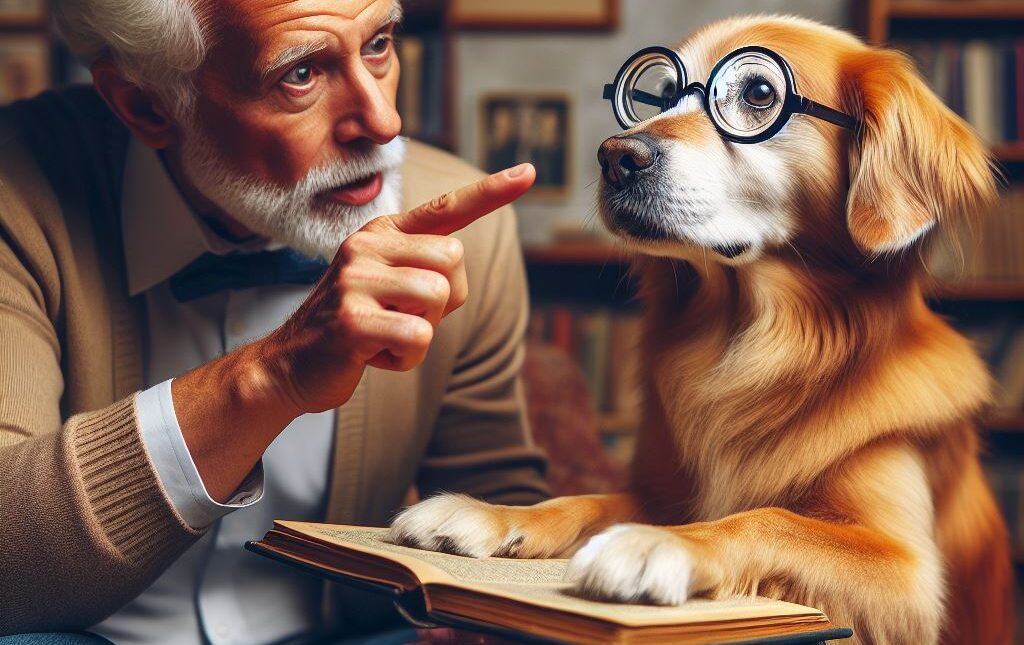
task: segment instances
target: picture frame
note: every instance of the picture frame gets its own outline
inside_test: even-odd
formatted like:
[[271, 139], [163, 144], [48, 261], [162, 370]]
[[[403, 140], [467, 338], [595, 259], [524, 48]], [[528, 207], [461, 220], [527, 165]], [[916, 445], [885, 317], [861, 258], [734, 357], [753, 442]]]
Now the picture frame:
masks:
[[16, 100], [33, 96], [49, 88], [52, 80], [51, 65], [51, 51], [49, 39], [45, 34], [0, 34], [0, 104], [7, 104]]
[[9, 27], [45, 26], [47, 19], [47, 5], [46, 0], [0, 0], [0, 28]]
[[573, 108], [571, 96], [565, 93], [553, 92], [502, 92], [485, 94], [480, 97], [478, 115], [479, 133], [478, 137], [479, 165], [489, 172], [495, 172], [525, 162], [533, 163], [537, 171], [537, 178], [527, 197], [531, 199], [564, 199], [572, 193], [572, 152]]
[[616, 29], [619, 23], [620, 0], [449, 0], [448, 24], [457, 29], [470, 30], [585, 30], [602, 31]]

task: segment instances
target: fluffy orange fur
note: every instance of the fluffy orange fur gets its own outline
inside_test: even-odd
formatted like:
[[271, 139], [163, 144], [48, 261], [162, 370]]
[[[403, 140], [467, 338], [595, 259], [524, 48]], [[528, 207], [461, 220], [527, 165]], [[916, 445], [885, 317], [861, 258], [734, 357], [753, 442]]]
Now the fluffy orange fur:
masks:
[[[955, 227], [994, 199], [995, 188], [987, 154], [970, 129], [929, 91], [904, 55], [866, 46], [849, 35], [806, 21], [784, 18], [742, 18], [709, 26], [680, 45], [688, 60], [706, 68], [735, 47], [756, 43], [780, 51], [792, 64], [803, 94], [856, 115], [863, 125], [855, 134], [814, 122], [820, 136], [804, 148], [794, 209], [799, 224], [796, 240], [745, 264], [663, 258], [668, 242], [633, 243], [646, 316], [643, 351], [646, 406], [628, 495], [557, 499], [525, 510], [479, 505], [479, 526], [503, 524], [494, 535], [517, 535], [502, 554], [539, 557], [573, 552], [583, 540], [620, 521], [642, 521], [668, 528], [693, 559], [689, 593], [711, 596], [755, 593], [819, 607], [863, 643], [1009, 643], [1011, 631], [1011, 570], [1005, 526], [982, 475], [975, 421], [989, 400], [990, 376], [969, 343], [924, 304], [921, 253], [937, 224]], [[696, 142], [715, 134], [703, 114], [690, 114], [636, 126], [651, 136]]]

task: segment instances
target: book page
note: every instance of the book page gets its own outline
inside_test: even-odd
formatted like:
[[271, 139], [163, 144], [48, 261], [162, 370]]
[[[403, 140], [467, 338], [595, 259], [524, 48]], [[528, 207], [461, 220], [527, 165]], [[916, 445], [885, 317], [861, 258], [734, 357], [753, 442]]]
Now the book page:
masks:
[[[423, 583], [448, 586], [589, 617], [627, 626], [664, 625], [742, 620], [767, 617], [785, 617], [788, 622], [827, 622], [827, 618], [818, 610], [800, 605], [757, 597], [739, 597], [722, 600], [691, 599], [683, 605], [670, 607], [649, 605], [596, 602], [572, 595], [572, 584], [565, 581], [568, 559], [539, 559], [475, 558], [441, 553], [397, 545], [386, 541], [387, 529], [279, 521], [282, 526], [346, 548], [387, 557], [412, 568]], [[444, 592], [445, 597], [452, 598], [451, 592]]]
[[454, 579], [465, 582], [518, 583], [532, 584], [561, 582], [564, 577], [568, 561], [563, 559], [535, 560], [520, 560], [500, 558], [478, 559], [429, 551], [391, 544], [385, 540], [387, 533], [386, 529], [369, 530], [356, 528], [304, 525], [305, 531], [336, 540], [347, 545], [357, 545], [374, 551], [398, 554], [415, 558], [441, 570]]

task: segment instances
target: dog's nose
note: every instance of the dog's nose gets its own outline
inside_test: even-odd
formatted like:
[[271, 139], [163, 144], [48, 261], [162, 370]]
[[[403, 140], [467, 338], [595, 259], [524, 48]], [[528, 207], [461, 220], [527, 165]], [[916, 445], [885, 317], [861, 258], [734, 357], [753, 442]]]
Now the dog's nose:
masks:
[[598, 158], [604, 178], [616, 188], [620, 189], [635, 180], [639, 173], [645, 169], [650, 168], [656, 161], [659, 154], [655, 141], [646, 134], [639, 133], [630, 135], [615, 136], [605, 140], [599, 147]]

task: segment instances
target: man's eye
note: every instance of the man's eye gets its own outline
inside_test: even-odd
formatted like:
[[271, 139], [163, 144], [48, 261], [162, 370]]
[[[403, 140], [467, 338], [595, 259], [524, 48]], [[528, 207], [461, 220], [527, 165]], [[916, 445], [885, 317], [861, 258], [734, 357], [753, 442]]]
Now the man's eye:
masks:
[[311, 65], [305, 64], [301, 64], [293, 68], [283, 77], [282, 82], [290, 85], [303, 86], [308, 84], [313, 79], [313, 69]]
[[392, 37], [387, 34], [378, 34], [371, 39], [363, 48], [362, 55], [367, 56], [378, 56], [387, 52], [392, 42]]

